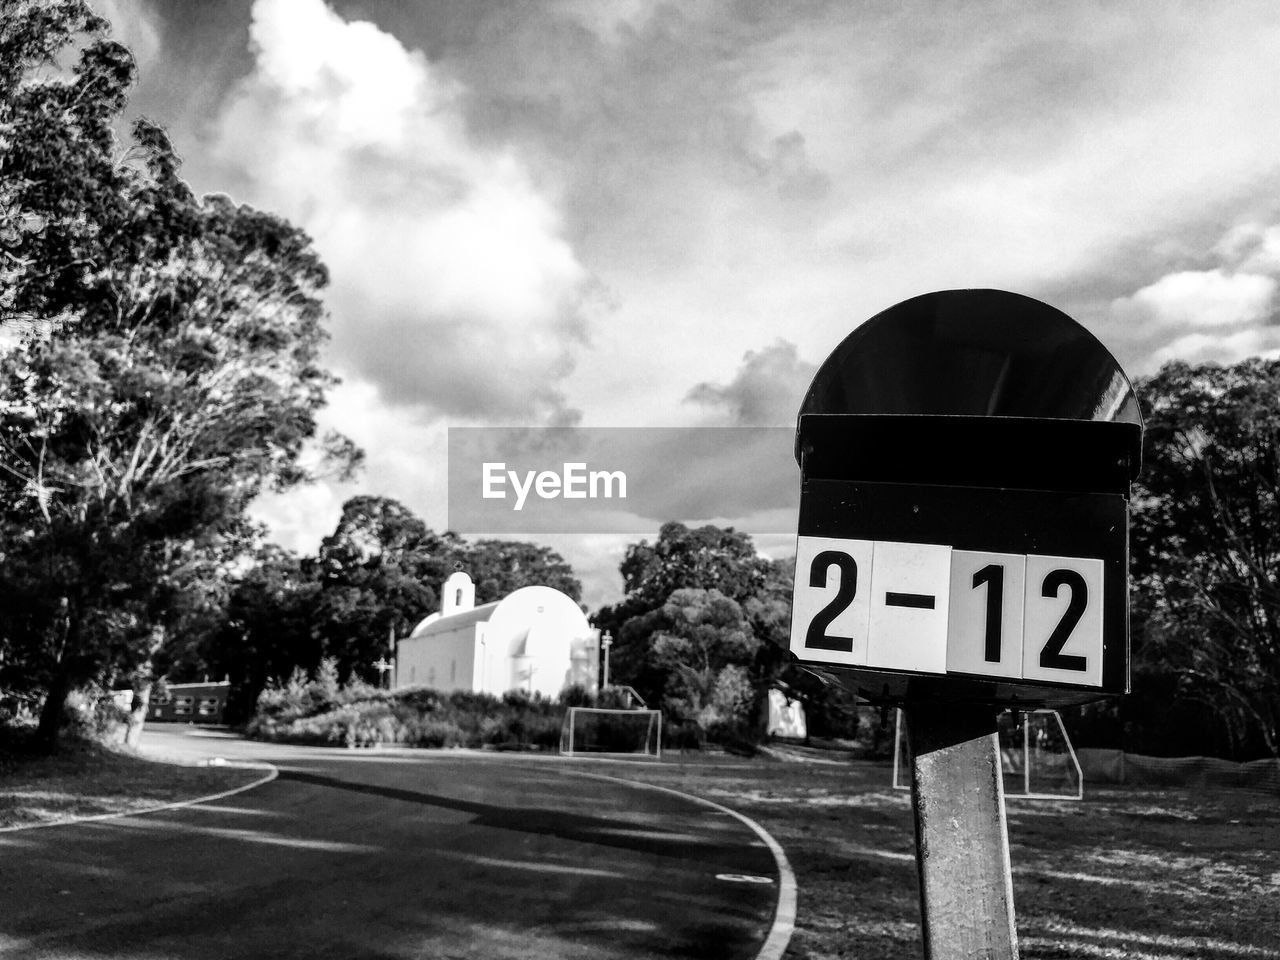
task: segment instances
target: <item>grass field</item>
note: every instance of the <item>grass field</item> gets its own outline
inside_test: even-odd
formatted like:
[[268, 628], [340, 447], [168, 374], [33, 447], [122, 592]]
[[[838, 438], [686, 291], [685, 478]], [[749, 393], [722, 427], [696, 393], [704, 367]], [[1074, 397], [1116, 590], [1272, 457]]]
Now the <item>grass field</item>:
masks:
[[149, 761], [132, 754], [110, 750], [90, 742], [66, 740], [55, 756], [32, 756], [22, 751], [0, 750], [0, 829], [32, 824], [55, 822], [75, 817], [128, 812], [222, 792], [262, 778], [262, 770], [229, 767], [183, 766]]
[[[1138, 960], [1280, 958], [1280, 798], [1262, 793], [1088, 786], [1083, 801], [1009, 799], [1007, 806], [1018, 930], [1024, 959], [1131, 958]], [[889, 764], [861, 762], [829, 764], [726, 760], [609, 766], [609, 773], [672, 787], [715, 800], [756, 819], [782, 844], [797, 876], [799, 895], [797, 929], [786, 957], [809, 960], [843, 957], [861, 960], [895, 960], [922, 956], [910, 794], [891, 789]]]

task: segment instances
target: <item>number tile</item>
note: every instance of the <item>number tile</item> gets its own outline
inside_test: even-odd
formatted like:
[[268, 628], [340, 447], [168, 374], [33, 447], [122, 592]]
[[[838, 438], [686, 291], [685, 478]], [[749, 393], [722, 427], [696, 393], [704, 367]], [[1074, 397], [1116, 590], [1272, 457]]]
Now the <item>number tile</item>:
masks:
[[1086, 686], [1101, 686], [1102, 682], [1104, 563], [1097, 559], [1029, 555], [1026, 566], [1023, 678], [1027, 680], [1054, 681]]
[[870, 618], [867, 653], [867, 666], [938, 674], [946, 672], [946, 647], [952, 547], [940, 545], [876, 541], [870, 575]]
[[1025, 556], [999, 553], [953, 550], [951, 568], [951, 593], [947, 645], [947, 672], [1020, 679], [1023, 667], [1023, 627]]
[[791, 651], [803, 660], [855, 666], [866, 665], [868, 623], [870, 614], [869, 591], [873, 546], [872, 541], [800, 536], [797, 543], [796, 573], [793, 597]]

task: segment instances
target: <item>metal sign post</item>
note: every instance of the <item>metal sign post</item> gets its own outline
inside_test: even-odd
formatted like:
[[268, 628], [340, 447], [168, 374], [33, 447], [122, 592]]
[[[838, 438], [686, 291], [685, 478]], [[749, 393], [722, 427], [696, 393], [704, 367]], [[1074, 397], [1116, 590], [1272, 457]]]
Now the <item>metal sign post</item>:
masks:
[[1016, 958], [1018, 954], [1009, 851], [994, 710], [976, 706], [961, 711], [918, 702], [907, 709], [907, 727], [912, 756], [911, 778], [925, 957], [929, 960], [971, 960], [975, 958]]
[[1036, 300], [991, 289], [932, 293], [897, 305], [856, 328], [818, 370], [798, 417], [796, 452], [802, 477], [791, 642], [795, 660], [842, 683], [872, 704], [903, 707], [908, 724], [925, 949], [928, 958], [1014, 958], [1018, 955], [995, 715], [1003, 708], [1027, 710], [1081, 703], [1129, 691], [1127, 496], [1140, 462], [1142, 425], [1132, 385], [1106, 349], [1072, 318]]

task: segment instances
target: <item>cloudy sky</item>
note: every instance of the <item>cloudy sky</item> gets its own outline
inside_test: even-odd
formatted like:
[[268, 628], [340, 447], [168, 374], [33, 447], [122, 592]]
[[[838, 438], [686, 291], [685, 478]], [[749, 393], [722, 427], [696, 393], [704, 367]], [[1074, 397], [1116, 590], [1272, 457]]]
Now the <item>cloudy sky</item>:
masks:
[[[444, 526], [447, 426], [787, 426], [817, 363], [859, 322], [911, 295], [955, 287], [999, 287], [1041, 298], [1077, 318], [1105, 342], [1134, 377], [1171, 358], [1222, 360], [1280, 352], [1276, 289], [1280, 271], [1280, 9], [1272, 2], [939, 2], [551, 0], [102, 0], [98, 5], [139, 58], [142, 78], [130, 108], [169, 127], [193, 186], [281, 213], [308, 230], [332, 272], [330, 366], [343, 377], [326, 418], [366, 449], [370, 466], [355, 486], [321, 486], [261, 504], [280, 541], [310, 551], [355, 491], [396, 496], [437, 528]], [[589, 604], [612, 599], [623, 537], [543, 538], [569, 557], [587, 584]]]

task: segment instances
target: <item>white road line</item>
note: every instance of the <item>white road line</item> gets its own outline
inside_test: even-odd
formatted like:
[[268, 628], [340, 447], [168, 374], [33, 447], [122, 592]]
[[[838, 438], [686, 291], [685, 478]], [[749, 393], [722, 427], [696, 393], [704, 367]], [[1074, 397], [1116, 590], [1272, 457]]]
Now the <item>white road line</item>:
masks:
[[769, 849], [775, 860], [779, 875], [779, 893], [773, 925], [755, 960], [781, 960], [793, 934], [797, 907], [797, 886], [795, 877], [783, 848], [762, 826], [742, 813], [708, 799], [667, 787], [619, 777], [574, 770], [566, 770], [571, 775], [607, 781], [663, 792], [704, 805], [735, 818], [753, 830]]
[[38, 822], [4, 827], [0, 827], [0, 833], [14, 832], [42, 828], [64, 826], [81, 823], [105, 821], [148, 814], [216, 801], [255, 788], [273, 780], [278, 776], [278, 771], [274, 765], [263, 761], [251, 764], [229, 763], [225, 766], [247, 769], [264, 769], [268, 771], [262, 778], [236, 788], [212, 795], [132, 810]]

